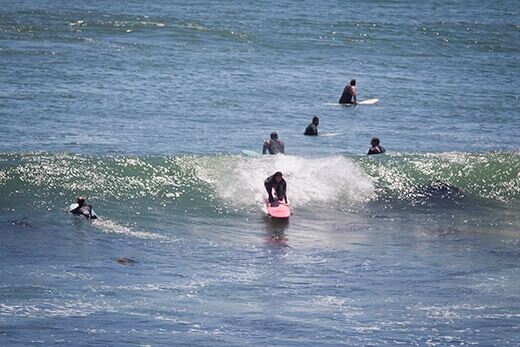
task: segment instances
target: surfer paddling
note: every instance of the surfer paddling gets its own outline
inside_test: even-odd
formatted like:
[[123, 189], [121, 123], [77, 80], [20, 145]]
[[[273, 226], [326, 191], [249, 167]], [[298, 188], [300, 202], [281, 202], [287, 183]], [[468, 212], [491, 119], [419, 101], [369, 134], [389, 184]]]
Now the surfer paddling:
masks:
[[270, 176], [264, 181], [264, 185], [267, 191], [268, 195], [268, 202], [270, 206], [274, 207], [278, 206], [280, 201], [284, 201], [287, 205], [287, 200], [286, 191], [287, 187], [286, 182], [283, 177], [282, 173], [278, 171], [274, 174]]
[[86, 203], [85, 198], [82, 196], [78, 196], [77, 199], [76, 203], [71, 205], [69, 208], [69, 212], [78, 215], [91, 219], [95, 219], [98, 217], [97, 216], [93, 210], [91, 205]]
[[350, 83], [350, 84], [345, 87], [339, 102], [341, 104], [345, 104], [356, 105], [358, 104], [357, 99], [356, 86], [355, 88], [356, 83], [356, 79], [352, 79]]

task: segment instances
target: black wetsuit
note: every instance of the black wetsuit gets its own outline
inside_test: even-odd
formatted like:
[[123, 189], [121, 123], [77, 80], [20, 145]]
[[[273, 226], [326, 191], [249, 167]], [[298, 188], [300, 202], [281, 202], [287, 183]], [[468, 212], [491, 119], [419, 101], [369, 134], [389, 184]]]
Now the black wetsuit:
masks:
[[341, 104], [353, 104], [352, 97], [353, 99], [352, 89], [352, 85], [349, 85], [345, 87], [339, 102]]
[[79, 205], [75, 208], [69, 211], [72, 213], [79, 215], [81, 215], [88, 218], [95, 219], [98, 217], [96, 215], [92, 213], [92, 206], [89, 204], [84, 203], [81, 205]]
[[312, 123], [308, 125], [304, 132], [304, 135], [316, 136], [318, 135], [318, 131], [317, 126], [313, 123]]
[[367, 155], [376, 154], [381, 154], [386, 152], [386, 151], [384, 147], [380, 145], [375, 145], [377, 146], [374, 146], [369, 150]]
[[282, 179], [279, 184], [276, 181], [275, 175], [273, 175], [269, 177], [264, 181], [264, 185], [268, 193], [270, 203], [273, 203], [275, 199], [272, 193], [273, 189], [274, 189], [277, 196], [278, 200], [283, 200], [287, 203], [286, 190], [286, 182], [282, 177]]

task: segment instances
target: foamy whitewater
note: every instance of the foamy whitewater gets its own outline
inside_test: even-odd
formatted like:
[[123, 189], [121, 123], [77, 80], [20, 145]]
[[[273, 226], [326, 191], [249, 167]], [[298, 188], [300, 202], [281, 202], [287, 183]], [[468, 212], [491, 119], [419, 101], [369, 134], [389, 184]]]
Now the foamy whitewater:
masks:
[[[520, 227], [519, 52], [520, 32], [517, 5], [514, 1], [411, 2], [407, 1], [253, 2], [134, 0], [122, 2], [19, 1], [4, 3], [0, 10], [0, 240], [0, 346], [396, 346], [514, 346], [520, 344]], [[265, 177], [282, 170], [293, 215], [286, 221], [268, 218], [263, 201]], [[273, 130], [285, 141], [285, 155], [246, 157], [241, 150], [259, 151]], [[378, 98], [379, 103], [354, 107], [335, 105], [352, 77], [357, 80], [358, 100]], [[66, 212], [78, 195], [84, 195], [100, 218], [91, 221]], [[366, 156], [373, 136], [378, 136], [387, 154]], [[314, 116], [320, 117], [317, 137], [302, 136]]]

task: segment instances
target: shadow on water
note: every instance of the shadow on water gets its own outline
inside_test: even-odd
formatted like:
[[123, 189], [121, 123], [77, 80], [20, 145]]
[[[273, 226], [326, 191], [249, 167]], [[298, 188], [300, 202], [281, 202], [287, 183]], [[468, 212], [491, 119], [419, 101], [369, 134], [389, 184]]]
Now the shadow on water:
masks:
[[459, 188], [440, 181], [436, 181], [428, 184], [414, 186], [402, 193], [398, 196], [394, 196], [383, 189], [381, 191], [382, 195], [388, 202], [407, 205], [408, 206], [423, 206], [431, 208], [444, 208], [451, 209], [455, 206], [461, 207], [467, 198], [464, 192]]
[[285, 233], [289, 225], [289, 218], [280, 219], [271, 217], [265, 214], [264, 219], [268, 236], [266, 239], [266, 243], [277, 247], [281, 249], [289, 247], [288, 242], [287, 244], [288, 239]]
[[435, 181], [437, 182], [432, 182], [428, 185], [418, 186], [414, 188], [413, 196], [419, 200], [432, 200], [451, 201], [455, 203], [455, 204], [459, 204], [460, 202], [465, 196], [461, 189], [458, 188], [440, 181]]

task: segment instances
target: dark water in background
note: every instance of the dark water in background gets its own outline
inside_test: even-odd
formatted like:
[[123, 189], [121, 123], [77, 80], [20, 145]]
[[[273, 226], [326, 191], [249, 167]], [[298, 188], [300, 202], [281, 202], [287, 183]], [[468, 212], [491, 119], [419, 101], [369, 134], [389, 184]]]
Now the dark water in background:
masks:
[[[519, 21], [515, 1], [461, 1], [422, 3], [391, 1], [313, 3], [309, 2], [185, 2], [151, 1], [68, 3], [24, 1], [4, 4], [0, 13], [0, 234], [1, 274], [0, 295], [0, 342], [4, 345], [399, 345], [515, 345], [519, 343], [520, 313], [518, 298], [520, 163], [518, 132]], [[279, 169], [285, 174], [293, 215], [285, 222], [271, 221], [261, 209], [262, 180]], [[242, 149], [258, 150], [274, 129], [286, 143], [286, 155], [253, 159], [239, 155]], [[332, 105], [351, 78], [357, 78], [359, 99], [380, 98], [379, 104], [346, 108]], [[86, 196], [101, 218], [91, 223], [63, 212], [79, 193]], [[372, 136], [379, 136], [389, 153], [385, 156], [365, 156]], [[314, 115], [320, 116], [320, 137], [305, 137], [301, 134]]]

